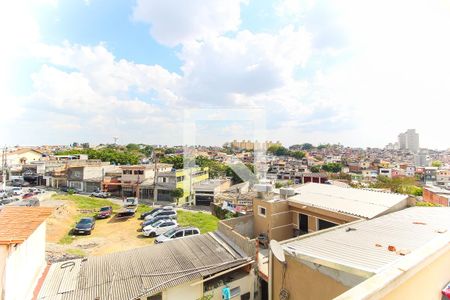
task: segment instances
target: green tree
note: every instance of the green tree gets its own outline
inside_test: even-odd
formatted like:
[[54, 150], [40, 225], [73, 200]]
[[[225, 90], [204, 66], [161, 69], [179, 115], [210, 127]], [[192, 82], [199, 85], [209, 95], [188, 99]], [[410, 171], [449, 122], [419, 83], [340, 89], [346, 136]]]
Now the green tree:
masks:
[[309, 168], [312, 173], [316, 173], [320, 172], [320, 166], [312, 166]]
[[432, 164], [433, 167], [438, 167], [438, 168], [442, 166], [442, 162], [437, 160], [435, 161], [433, 161]]
[[[235, 173], [231, 167], [227, 166], [226, 169], [226, 176], [231, 177], [232, 180], [234, 184], [241, 183], [244, 181]], [[254, 175], [254, 165], [252, 164], [247, 164], [243, 165], [236, 166], [238, 167], [236, 168], [243, 168], [245, 167], [249, 169]], [[253, 175], [251, 179], [249, 180], [253, 183], [256, 183], [257, 181], [256, 176]]]
[[183, 156], [181, 155], [175, 155], [173, 156], [165, 156], [160, 158], [160, 162], [163, 163], [172, 164], [174, 169], [183, 169], [184, 165]]
[[176, 199], [176, 203], [178, 206], [179, 201], [179, 197], [180, 198], [184, 196], [184, 190], [181, 188], [177, 188], [171, 191], [171, 195]]
[[135, 151], [139, 152], [140, 150], [140, 146], [137, 144], [131, 143], [126, 145], [126, 149], [129, 151]]
[[309, 143], [305, 143], [301, 145], [301, 149], [304, 150], [310, 150], [315, 147], [311, 144]]
[[66, 155], [83, 154], [87, 154], [90, 159], [98, 159], [105, 162], [110, 162], [114, 164], [119, 164], [123, 165], [132, 164], [138, 164], [143, 154], [111, 148], [97, 149], [99, 150], [91, 149], [69, 150], [55, 153], [58, 155]]
[[226, 174], [227, 166], [223, 163], [213, 160], [203, 156], [197, 156], [195, 162], [196, 160], [196, 165], [197, 165], [202, 168], [208, 167], [209, 169], [209, 177], [212, 178], [217, 178], [226, 176]]
[[305, 157], [306, 153], [305, 155], [305, 152], [301, 151], [293, 151], [290, 153], [290, 157], [291, 156], [297, 159], [301, 159]]
[[339, 163], [329, 163], [322, 165], [322, 170], [327, 171], [325, 172], [337, 173], [341, 171], [342, 169], [342, 165]]

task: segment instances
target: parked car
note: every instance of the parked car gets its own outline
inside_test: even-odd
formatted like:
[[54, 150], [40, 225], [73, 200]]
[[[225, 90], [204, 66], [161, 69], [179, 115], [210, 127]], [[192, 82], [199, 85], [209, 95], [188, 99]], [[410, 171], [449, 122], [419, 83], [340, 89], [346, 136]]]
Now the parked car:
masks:
[[176, 239], [178, 239], [200, 234], [200, 230], [198, 228], [194, 227], [177, 227], [179, 228], [174, 228], [162, 234], [155, 239], [154, 243], [157, 244], [162, 243]]
[[100, 198], [106, 198], [110, 197], [110, 193], [100, 191], [96, 192], [91, 193], [91, 195], [89, 196]]
[[91, 217], [83, 217], [85, 218], [81, 218], [80, 220], [75, 226], [73, 230], [74, 233], [77, 234], [91, 234], [92, 231], [95, 227], [95, 218]]
[[140, 215], [140, 219], [144, 219], [146, 216], [161, 210], [173, 210], [173, 207], [171, 206], [165, 206], [161, 207], [155, 208], [152, 210], [144, 212]]
[[34, 196], [36, 194], [34, 193], [27, 193], [23, 195], [22, 198], [23, 199], [28, 199]]
[[21, 195], [22, 193], [22, 188], [18, 187], [13, 187], [11, 191], [12, 191], [12, 195], [17, 196]]
[[137, 210], [138, 206], [138, 198], [133, 197], [129, 197], [124, 199], [123, 203], [123, 207], [118, 211], [116, 215], [116, 219], [121, 219], [130, 218], [134, 216]]
[[151, 225], [149, 225], [143, 228], [143, 235], [149, 237], [155, 237], [165, 233], [166, 232], [171, 229], [178, 227], [178, 223], [174, 220], [161, 220]]
[[75, 188], [69, 187], [62, 187], [61, 186], [60, 191], [70, 193], [77, 194], [81, 192], [80, 190]]
[[151, 225], [157, 222], [157, 221], [164, 220], [171, 220], [171, 219], [165, 216], [158, 216], [150, 220], [147, 220], [141, 223], [141, 229], [142, 229], [147, 226], [150, 225]]
[[168, 217], [172, 219], [177, 219], [177, 212], [173, 209], [169, 210], [160, 210], [155, 212], [148, 215], [143, 219], [148, 220], [150, 220], [158, 216], [163, 216]]
[[111, 216], [112, 214], [112, 207], [110, 206], [104, 206], [106, 207], [101, 207], [99, 211], [96, 216], [96, 218], [101, 219], [107, 218]]
[[0, 190], [0, 199], [5, 198], [8, 196], [7, 192], [3, 190]]

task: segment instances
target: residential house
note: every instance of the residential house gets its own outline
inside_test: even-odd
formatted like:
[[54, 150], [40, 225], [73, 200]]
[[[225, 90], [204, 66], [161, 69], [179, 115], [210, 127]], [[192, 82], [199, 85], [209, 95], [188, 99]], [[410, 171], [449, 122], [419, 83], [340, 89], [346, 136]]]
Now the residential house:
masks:
[[3, 206], [0, 212], [0, 298], [6, 300], [11, 300], [32, 299], [34, 288], [39, 278], [46, 268], [45, 254], [46, 218], [51, 215], [53, 208], [41, 207]]
[[[209, 168], [192, 167], [192, 168], [181, 169], [175, 170], [168, 172], [159, 173], [157, 177], [156, 192], [157, 193], [156, 197], [157, 201], [177, 201], [178, 204], [190, 203], [194, 203], [194, 192], [193, 188], [195, 184], [207, 180], [209, 177]], [[178, 188], [183, 189], [183, 195], [179, 199], [175, 199], [173, 195], [173, 191]]]
[[101, 256], [96, 256], [57, 263], [51, 265], [36, 299], [40, 300], [51, 299], [109, 299], [176, 300], [180, 299], [195, 300], [205, 297], [212, 300], [222, 299], [222, 289], [227, 288], [233, 298], [250, 300], [254, 299], [254, 273], [251, 267], [253, 260], [237, 247], [229, 243], [219, 235], [215, 233], [208, 233], [165, 243]]
[[90, 193], [102, 189], [102, 183], [105, 173], [106, 172], [117, 168], [117, 167], [108, 163], [100, 162], [98, 164], [84, 165], [75, 165], [67, 167], [67, 186], [81, 191]]
[[385, 176], [391, 178], [392, 178], [392, 169], [390, 168], [379, 168], [379, 175], [381, 176]]
[[37, 150], [35, 150], [31, 148], [21, 148], [23, 149], [19, 149], [9, 152], [7, 152], [6, 157], [6, 161], [7, 165], [11, 168], [15, 168], [20, 166], [26, 164], [30, 163], [34, 161], [38, 161], [42, 159], [44, 154]]
[[371, 181], [375, 180], [378, 176], [378, 171], [376, 170], [369, 169], [361, 170], [363, 179], [367, 181]]
[[426, 183], [431, 183], [436, 182], [437, 176], [437, 172], [438, 168], [436, 167], [426, 167], [424, 168], [423, 181]]
[[450, 206], [450, 190], [441, 188], [442, 187], [434, 186], [424, 186], [423, 189], [423, 199], [424, 201], [444, 206]]
[[443, 187], [450, 188], [450, 169], [440, 169], [436, 171], [436, 184]]
[[223, 192], [229, 188], [231, 184], [231, 179], [207, 179], [209, 180], [204, 180], [197, 183], [193, 185], [194, 195], [194, 205], [204, 205], [209, 206], [210, 204], [215, 202], [215, 198], [219, 193]]
[[123, 196], [136, 196], [142, 199], [153, 199], [153, 194], [155, 178], [158, 174], [172, 171], [172, 165], [170, 164], [158, 163], [155, 168], [155, 164], [146, 164], [138, 165], [122, 166], [120, 167], [122, 171], [121, 183], [121, 187]]
[[361, 219], [369, 219], [407, 207], [409, 196], [405, 195], [361, 189], [349, 188], [332, 185], [309, 183], [294, 189], [280, 189], [279, 195], [262, 192], [254, 199], [253, 204], [255, 231], [257, 235], [262, 233], [267, 235], [269, 239], [284, 240], [299, 235], [309, 233]]
[[441, 291], [449, 282], [450, 250], [450, 208], [413, 207], [374, 218], [370, 220], [360, 220], [289, 240], [280, 242], [280, 246], [273, 246], [281, 249], [284, 257], [278, 256], [282, 261], [272, 255], [269, 264], [270, 282], [269, 299], [313, 299], [318, 300], [333, 299], [338, 300], [361, 299], [425, 299], [438, 300], [442, 299]]

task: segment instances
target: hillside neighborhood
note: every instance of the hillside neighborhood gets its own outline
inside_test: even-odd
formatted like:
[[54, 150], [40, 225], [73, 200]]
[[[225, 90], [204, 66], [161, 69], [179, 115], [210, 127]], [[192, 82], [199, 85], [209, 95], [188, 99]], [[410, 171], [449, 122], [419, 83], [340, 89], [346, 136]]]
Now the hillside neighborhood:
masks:
[[[5, 299], [222, 299], [229, 294], [229, 299], [370, 299], [376, 293], [378, 299], [414, 299], [416, 291], [409, 289], [420, 281], [422, 300], [433, 294], [437, 300], [442, 286], [448, 281], [450, 229], [450, 151], [427, 151], [427, 155], [405, 149], [358, 149], [334, 145], [296, 145], [286, 148], [278, 142], [255, 143], [234, 141], [221, 147], [196, 147], [191, 149], [194, 164], [184, 165], [183, 148], [152, 145], [102, 145], [91, 148], [87, 145], [22, 147], [3, 150], [0, 227], [2, 294]], [[250, 181], [244, 181], [237, 175], [242, 167], [260, 170]], [[267, 148], [266, 162], [263, 166], [254, 157], [261, 145]], [[124, 161], [108, 161], [118, 157]]]

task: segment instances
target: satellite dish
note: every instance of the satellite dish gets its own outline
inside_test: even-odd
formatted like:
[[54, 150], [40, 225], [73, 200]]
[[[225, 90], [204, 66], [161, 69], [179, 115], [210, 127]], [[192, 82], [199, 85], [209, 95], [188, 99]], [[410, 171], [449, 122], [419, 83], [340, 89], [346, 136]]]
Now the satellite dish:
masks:
[[279, 262], [283, 263], [283, 265], [286, 261], [285, 258], [284, 251], [279, 243], [275, 240], [271, 240], [270, 243], [270, 248], [273, 254]]

